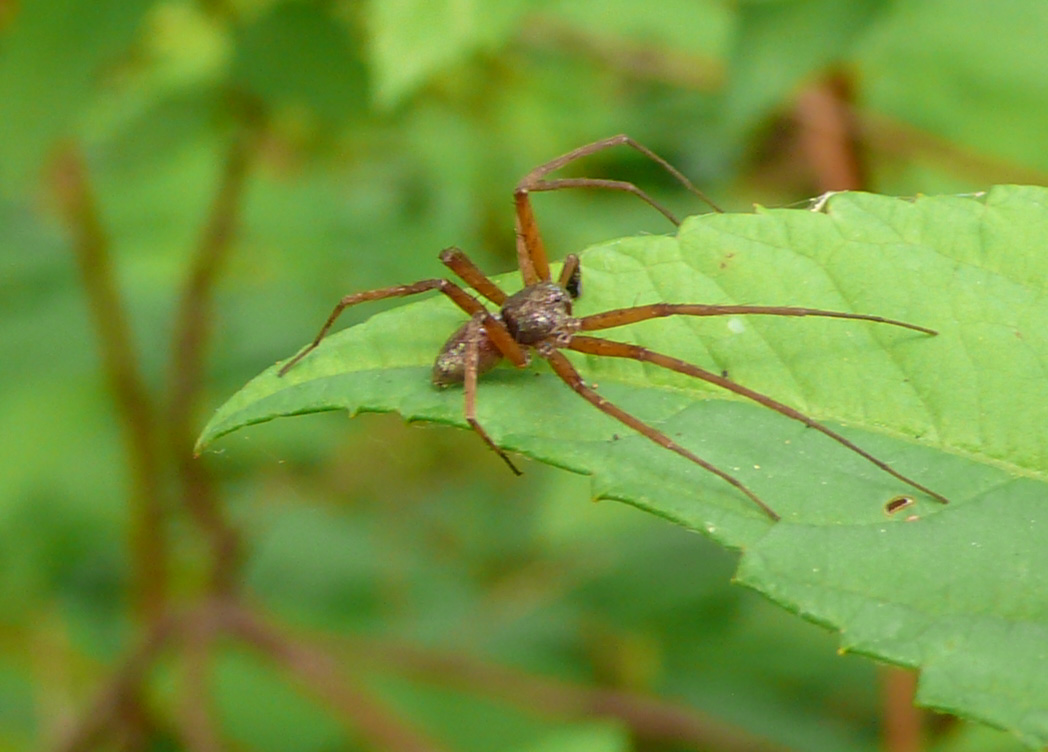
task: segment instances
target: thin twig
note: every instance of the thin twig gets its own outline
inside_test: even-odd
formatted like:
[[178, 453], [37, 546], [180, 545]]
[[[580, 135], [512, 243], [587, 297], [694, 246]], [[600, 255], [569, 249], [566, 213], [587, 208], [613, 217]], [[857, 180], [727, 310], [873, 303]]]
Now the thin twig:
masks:
[[370, 748], [391, 752], [434, 752], [442, 748], [395, 714], [366, 690], [355, 683], [343, 672], [329, 653], [293, 639], [242, 607], [234, 607], [227, 610], [225, 620], [229, 629], [282, 666], [287, 672], [296, 677], [305, 689], [336, 711], [350, 732], [361, 737]]
[[165, 600], [168, 556], [162, 528], [163, 510], [157, 415], [140, 372], [129, 326], [114, 278], [108, 238], [102, 226], [83, 157], [75, 147], [71, 146], [61, 152], [56, 162], [53, 178], [56, 197], [72, 238], [72, 245], [99, 341], [103, 368], [119, 414], [132, 482], [130, 499], [132, 570], [135, 578], [132, 600], [141, 617], [149, 621], [158, 615]]
[[185, 287], [180, 297], [175, 323], [174, 346], [171, 362], [171, 383], [169, 411], [170, 440], [183, 490], [184, 504], [210, 540], [213, 554], [213, 576], [216, 589], [227, 592], [232, 588], [233, 570], [238, 557], [239, 543], [236, 535], [222, 514], [211, 474], [205, 464], [195, 460], [192, 454], [197, 402], [203, 381], [203, 371], [212, 322], [212, 295], [218, 277], [230, 252], [238, 222], [249, 165], [255, 149], [256, 129], [252, 117], [247, 113], [245, 125], [234, 135], [220, 175], [218, 189], [196, 251]]

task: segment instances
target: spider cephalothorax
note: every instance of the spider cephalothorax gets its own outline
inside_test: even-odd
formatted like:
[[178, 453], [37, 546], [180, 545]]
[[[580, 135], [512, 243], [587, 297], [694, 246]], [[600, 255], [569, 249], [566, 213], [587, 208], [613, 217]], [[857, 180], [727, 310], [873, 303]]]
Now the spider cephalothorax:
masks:
[[[490, 314], [493, 320], [503, 325], [513, 339], [520, 345], [534, 346], [548, 339], [565, 346], [579, 327], [577, 320], [571, 316], [573, 296], [571, 292], [578, 289], [578, 273], [573, 286], [565, 287], [550, 281], [529, 286], [506, 298], [499, 312]], [[503, 358], [503, 354], [489, 336], [481, 315], [477, 320], [471, 319], [452, 334], [442, 347], [432, 368], [432, 381], [438, 388], [463, 383], [466, 377], [467, 350], [472, 346], [476, 348], [476, 370], [478, 376], [494, 368]], [[527, 361], [528, 352], [524, 349], [523, 354]]]
[[533, 345], [550, 338], [565, 344], [570, 341], [570, 337], [578, 328], [577, 321], [572, 318], [572, 298], [566, 289], [551, 281], [543, 281], [525, 288], [509, 297], [502, 306], [500, 313], [507, 330], [519, 344]]
[[532, 210], [528, 193], [575, 187], [602, 188], [633, 193], [679, 225], [675, 217], [630, 182], [586, 178], [545, 179], [548, 174], [574, 160], [617, 145], [628, 145], [666, 169], [684, 186], [717, 209], [681, 173], [651, 151], [623, 135], [585, 145], [534, 169], [522, 179], [515, 190], [517, 255], [524, 288], [509, 296], [454, 247], [441, 252], [440, 261], [477, 293], [499, 309], [495, 313], [459, 285], [446, 279], [434, 279], [347, 295], [337, 305], [313, 342], [280, 369], [281, 376], [319, 344], [344, 308], [363, 302], [439, 290], [471, 317], [444, 343], [433, 367], [432, 382], [440, 387], [463, 384], [466, 419], [475, 431], [515, 472], [520, 473], [502, 449], [493, 441], [476, 418], [477, 378], [505, 359], [517, 367], [527, 366], [533, 351], [549, 363], [554, 373], [589, 403], [663, 447], [713, 473], [742, 492], [773, 520], [780, 516], [741, 481], [691, 452], [657, 429], [608, 401], [583, 381], [579, 373], [560, 350], [566, 349], [587, 354], [631, 359], [652, 364], [706, 381], [799, 421], [853, 451], [892, 476], [945, 504], [946, 498], [905, 475], [836, 432], [791, 407], [694, 364], [632, 344], [582, 335], [578, 332], [597, 331], [660, 317], [679, 315], [698, 316], [739, 315], [812, 316], [869, 321], [902, 327], [930, 335], [936, 333], [925, 327], [872, 315], [783, 306], [721, 305], [662, 303], [619, 309], [577, 318], [572, 316], [572, 302], [579, 294], [582, 279], [578, 256], [567, 256], [557, 282], [551, 276], [548, 259]]

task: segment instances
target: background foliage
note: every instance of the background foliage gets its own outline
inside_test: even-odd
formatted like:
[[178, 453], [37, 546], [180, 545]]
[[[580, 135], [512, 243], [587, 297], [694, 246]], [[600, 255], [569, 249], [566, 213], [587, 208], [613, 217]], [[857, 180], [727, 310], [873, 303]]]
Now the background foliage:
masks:
[[[438, 274], [437, 250], [454, 242], [490, 271], [512, 268], [511, 186], [533, 165], [593, 139], [625, 131], [675, 163], [728, 208], [789, 204], [830, 188], [865, 187], [889, 194], [964, 193], [1002, 182], [1043, 182], [1048, 171], [1047, 10], [1034, 0], [993, 6], [971, 0], [715, 2], [380, 0], [365, 2], [39, 0], [0, 4], [0, 300], [2, 308], [0, 416], [6, 440], [0, 470], [0, 749], [87, 747], [91, 703], [122, 721], [123, 734], [101, 734], [113, 747], [286, 749], [381, 748], [375, 733], [406, 730], [445, 750], [711, 748], [874, 749], [906, 720], [891, 711], [901, 680], [854, 656], [837, 656], [835, 638], [728, 584], [734, 558], [679, 529], [613, 504], [590, 505], [587, 481], [531, 463], [518, 481], [464, 431], [404, 426], [397, 417], [320, 415], [263, 426], [233, 435], [199, 463], [187, 463], [189, 440], [213, 408], [261, 368], [295, 351], [342, 293]], [[339, 701], [323, 661], [266, 659], [251, 624], [215, 644], [185, 637], [186, 650], [162, 652], [139, 692], [103, 693], [153, 621], [229, 591], [242, 593], [296, 637], [267, 652], [325, 643], [355, 684]], [[547, 240], [557, 256], [601, 239], [666, 229], [660, 217], [628, 197], [561, 193], [535, 199]], [[634, 180], [687, 215], [700, 208], [634, 155], [609, 153], [589, 161], [585, 173]], [[1013, 748], [1009, 736], [937, 718], [925, 733], [940, 750]], [[659, 697], [662, 722], [646, 728], [626, 711]], [[277, 667], [317, 666], [304, 692]], [[222, 559], [229, 529], [242, 538], [242, 564]], [[124, 321], [135, 358], [113, 349]], [[127, 315], [105, 306], [108, 279]], [[669, 733], [682, 714], [693, 732]]]

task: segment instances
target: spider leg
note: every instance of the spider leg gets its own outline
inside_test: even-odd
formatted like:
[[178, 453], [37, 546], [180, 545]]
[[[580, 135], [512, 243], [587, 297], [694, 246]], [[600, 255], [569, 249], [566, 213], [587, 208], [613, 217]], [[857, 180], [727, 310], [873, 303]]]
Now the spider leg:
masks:
[[940, 494], [894, 469], [887, 463], [872, 455], [843, 436], [795, 409], [770, 397], [738, 384], [722, 376], [687, 362], [631, 344], [584, 336], [576, 336], [566, 347], [575, 351], [595, 355], [626, 358], [649, 363], [708, 382], [758, 403], [824, 434], [862, 457], [893, 477], [921, 491], [940, 503], [947, 504], [948, 500]]
[[527, 190], [518, 188], [515, 192], [514, 197], [516, 211], [515, 226], [516, 248], [519, 267], [525, 287], [550, 279], [548, 256], [534, 216]]
[[481, 339], [485, 333], [485, 314], [476, 313], [467, 325], [464, 376], [463, 384], [464, 398], [464, 413], [467, 421], [473, 429], [490, 448], [495, 451], [513, 472], [518, 476], [522, 474], [501, 448], [497, 446], [476, 418], [476, 396], [478, 376], [479, 348]]
[[538, 351], [550, 364], [556, 374], [577, 393], [601, 411], [632, 428], [657, 444], [682, 456], [722, 479], [743, 493], [761, 509], [767, 516], [776, 521], [780, 519], [779, 515], [772, 509], [754, 492], [732, 475], [701, 458], [672, 440], [668, 436], [623, 410], [598, 394], [584, 383], [578, 372], [563, 354], [559, 352], [550, 344], [539, 345]]
[[[686, 176], [657, 154], [625, 134], [620, 134], [579, 147], [535, 168], [520, 181], [518, 188], [537, 191], [551, 189], [540, 186], [556, 181], [544, 181], [545, 176], [578, 159], [621, 145], [627, 146], [637, 151], [660, 166], [673, 177], [686, 189], [698, 197], [717, 212], [723, 212], [715, 203], [692, 183]], [[592, 184], [591, 187], [608, 187]], [[635, 192], [630, 189], [624, 189], [630, 192]]]
[[676, 216], [641, 189], [634, 184], [626, 181], [594, 178], [562, 178], [560, 179], [538, 181], [529, 186], [527, 190], [531, 192], [551, 191], [567, 188], [592, 188], [614, 190], [633, 194], [665, 216], [674, 225], [679, 226], [680, 222]]
[[[503, 291], [475, 265], [461, 249], [453, 246], [445, 249], [439, 254], [439, 260], [472, 288], [494, 304], [501, 306], [508, 298], [507, 294]], [[480, 311], [473, 313], [474, 317], [480, 316], [486, 334], [496, 348], [517, 367], [525, 367], [529, 362], [527, 355], [501, 322], [496, 319], [482, 306]]]
[[440, 261], [472, 288], [493, 303], [500, 306], [504, 303], [508, 296], [475, 265], [461, 249], [453, 246], [445, 249], [439, 255]]
[[650, 319], [676, 315], [709, 316], [728, 315], [760, 315], [804, 317], [809, 316], [870, 321], [909, 329], [933, 336], [938, 334], [935, 330], [898, 320], [872, 315], [831, 311], [807, 308], [771, 306], [681, 304], [660, 303], [633, 307], [611, 310], [579, 318], [580, 330], [591, 331], [612, 328]]
[[535, 168], [519, 182], [514, 193], [518, 263], [525, 286], [550, 280], [548, 257], [536, 223], [529, 196], [530, 192], [548, 191], [564, 188], [594, 188], [623, 191], [637, 196], [659, 211], [677, 226], [677, 218], [635, 185], [625, 181], [586, 178], [544, 179], [548, 174], [576, 160], [619, 145], [625, 145], [636, 150], [662, 167], [688, 190], [720, 213], [721, 209], [688, 180], [682, 173], [652, 151], [624, 134], [620, 134], [575, 149]]
[[[433, 290], [438, 290], [447, 296], [464, 311], [470, 315], [481, 313], [489, 315], [483, 305], [459, 286], [445, 279], [429, 279], [410, 284], [395, 286], [350, 294], [340, 300], [312, 342], [285, 364], [277, 374], [281, 377], [319, 345], [342, 312], [347, 308], [360, 303], [380, 300], [393, 297], [402, 297], [419, 294]], [[519, 351], [519, 346], [513, 345]]]

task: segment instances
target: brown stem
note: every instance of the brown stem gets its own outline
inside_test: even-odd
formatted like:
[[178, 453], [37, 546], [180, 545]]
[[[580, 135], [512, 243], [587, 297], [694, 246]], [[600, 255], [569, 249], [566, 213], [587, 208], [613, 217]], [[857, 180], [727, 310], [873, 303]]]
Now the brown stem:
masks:
[[221, 626], [216, 614], [217, 607], [212, 602], [204, 602], [198, 611], [185, 620], [182, 637], [183, 643], [183, 680], [178, 711], [178, 720], [181, 739], [189, 752], [220, 752], [228, 747], [220, 737], [215, 724], [211, 707], [210, 675], [214, 643]]
[[863, 172], [857, 150], [856, 136], [849, 103], [850, 99], [848, 82], [843, 76], [837, 75], [825, 79], [811, 86], [802, 92], [797, 100], [796, 111], [802, 147], [814, 172], [820, 192], [861, 189], [864, 184]]
[[132, 602], [140, 617], [150, 621], [158, 615], [165, 599], [168, 555], [162, 528], [163, 511], [157, 415], [140, 372], [130, 329], [114, 279], [109, 240], [104, 230], [91, 188], [84, 159], [76, 147], [68, 146], [57, 158], [53, 177], [56, 197], [72, 238], [72, 247], [80, 272], [99, 343], [104, 371], [119, 414], [131, 477], [130, 510], [130, 549], [133, 561]]
[[384, 669], [404, 672], [415, 678], [482, 694], [486, 698], [498, 697], [526, 708], [570, 719], [600, 717], [616, 719], [626, 725], [637, 738], [652, 744], [672, 744], [739, 752], [783, 752], [788, 748], [755, 736], [746, 730], [725, 724], [685, 706], [639, 693], [612, 689], [583, 687], [558, 680], [530, 675], [459, 655], [442, 654], [405, 645], [362, 640], [352, 644], [350, 652], [355, 662], [371, 663]]
[[917, 675], [914, 671], [893, 667], [886, 667], [882, 673], [882, 679], [884, 710], [883, 749], [887, 752], [919, 752], [923, 747], [923, 726], [924, 712], [914, 705], [917, 681]]
[[170, 444], [182, 484], [184, 504], [210, 540], [213, 556], [213, 581], [218, 590], [228, 592], [232, 587], [233, 570], [238, 557], [239, 543], [235, 533], [222, 514], [211, 474], [205, 464], [194, 460], [192, 449], [195, 431], [196, 403], [202, 387], [204, 363], [211, 326], [213, 289], [231, 248], [238, 221], [247, 174], [256, 139], [254, 126], [246, 125], [234, 136], [221, 173], [219, 186], [193, 260], [188, 278], [180, 299], [175, 321], [174, 347], [171, 363], [171, 382], [169, 412]]
[[96, 748], [100, 739], [108, 732], [117, 730], [117, 726], [123, 726], [124, 717], [128, 704], [133, 702], [140, 689], [142, 683], [157, 654], [163, 649], [178, 625], [173, 617], [160, 615], [153, 624], [140, 644], [134, 649], [99, 692], [87, 711], [80, 718], [62, 737], [54, 747], [53, 752], [85, 752]]
[[329, 653], [294, 640], [242, 607], [232, 607], [225, 613], [225, 622], [230, 630], [281, 665], [283, 669], [298, 679], [305, 689], [339, 713], [350, 732], [363, 738], [370, 748], [392, 752], [433, 752], [441, 748], [399, 718], [369, 693], [344, 674]]

